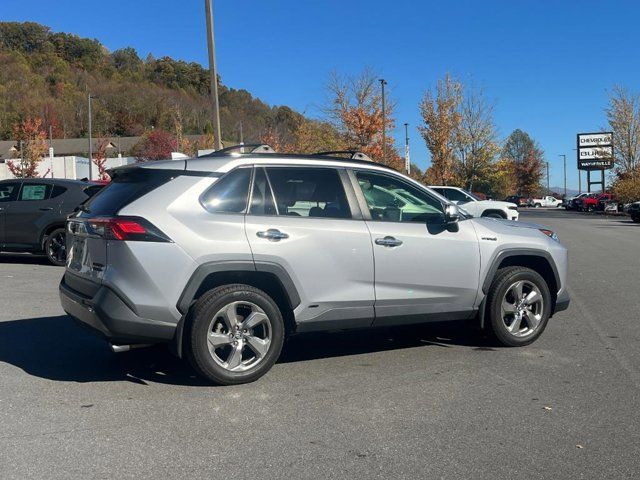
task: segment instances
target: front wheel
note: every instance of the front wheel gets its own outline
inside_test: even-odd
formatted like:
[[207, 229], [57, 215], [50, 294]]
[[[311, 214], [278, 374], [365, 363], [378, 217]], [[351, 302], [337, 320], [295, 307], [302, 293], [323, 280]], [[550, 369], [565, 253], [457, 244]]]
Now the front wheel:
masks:
[[233, 284], [216, 288], [205, 293], [195, 304], [187, 329], [187, 355], [195, 370], [204, 377], [219, 385], [231, 385], [252, 382], [264, 375], [274, 364], [279, 357], [283, 344], [285, 331], [282, 315], [277, 305], [265, 292], [248, 285]]
[[514, 266], [504, 268], [499, 270], [491, 286], [487, 300], [487, 314], [489, 318], [489, 329], [495, 339], [504, 346], [523, 346], [534, 342], [542, 333], [546, 327], [551, 311], [551, 295], [546, 282], [537, 272], [525, 267]]
[[539, 203], [535, 203], [534, 206], [534, 208], [541, 208], [542, 205]]
[[44, 246], [45, 253], [50, 263], [56, 266], [65, 266], [66, 262], [66, 233], [64, 228], [58, 228], [51, 232], [46, 238]]

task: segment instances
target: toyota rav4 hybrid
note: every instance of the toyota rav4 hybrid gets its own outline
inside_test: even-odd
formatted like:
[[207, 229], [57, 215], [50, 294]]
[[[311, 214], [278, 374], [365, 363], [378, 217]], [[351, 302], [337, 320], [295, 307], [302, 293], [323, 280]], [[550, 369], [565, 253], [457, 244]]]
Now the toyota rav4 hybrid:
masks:
[[552, 231], [537, 225], [491, 218], [472, 218], [432, 190], [357, 153], [345, 158], [327, 155], [278, 155], [266, 146], [252, 148], [247, 154], [231, 148], [197, 159], [150, 162], [111, 170], [112, 182], [67, 222], [68, 260], [60, 288], [61, 304], [69, 315], [105, 335], [117, 351], [141, 344], [168, 342], [179, 357], [186, 357], [200, 374], [218, 385], [251, 382], [266, 373], [278, 359], [286, 336], [301, 332], [407, 325], [436, 320], [474, 319], [504, 346], [525, 346], [540, 337], [551, 315], [568, 307], [567, 280], [567, 251]]
[[503, 201], [481, 200], [469, 192], [457, 187], [443, 186], [432, 186], [431, 188], [446, 198], [453, 203], [462, 206], [463, 209], [475, 217], [482, 217], [499, 218], [511, 220], [518, 220], [519, 216], [518, 208], [517, 204]]

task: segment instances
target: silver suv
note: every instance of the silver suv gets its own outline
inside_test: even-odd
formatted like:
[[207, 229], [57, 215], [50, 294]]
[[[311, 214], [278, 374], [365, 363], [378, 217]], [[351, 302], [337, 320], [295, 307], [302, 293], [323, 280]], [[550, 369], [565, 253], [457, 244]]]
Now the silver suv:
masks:
[[468, 218], [444, 197], [405, 176], [356, 154], [343, 159], [335, 155], [283, 155], [261, 145], [244, 154], [233, 148], [195, 159], [144, 163], [112, 170], [112, 182], [67, 221], [67, 267], [59, 288], [62, 305], [68, 314], [105, 335], [116, 351], [143, 344], [169, 342], [178, 356], [187, 357], [199, 373], [217, 384], [235, 384], [253, 381], [267, 372], [278, 359], [286, 336], [301, 332], [404, 325], [437, 320], [474, 319], [503, 346], [528, 345], [541, 335], [551, 314], [567, 308], [567, 251], [552, 231], [536, 225], [490, 218]]

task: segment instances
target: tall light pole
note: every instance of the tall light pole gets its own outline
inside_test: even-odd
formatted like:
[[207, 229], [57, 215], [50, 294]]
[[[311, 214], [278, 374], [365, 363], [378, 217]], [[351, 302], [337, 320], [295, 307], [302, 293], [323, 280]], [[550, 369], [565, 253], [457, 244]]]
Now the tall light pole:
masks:
[[89, 180], [92, 180], [92, 121], [92, 98], [95, 98], [89, 92], [88, 97], [88, 140], [89, 172]]
[[546, 168], [547, 186], [547, 195], [550, 195], [550, 187], [549, 168], [549, 163], [547, 160], [546, 164]]
[[387, 148], [386, 141], [386, 116], [385, 93], [385, 85], [388, 83], [383, 79], [379, 79], [381, 86], [381, 92], [382, 114], [382, 120], [383, 126], [382, 124], [383, 131], [382, 129], [383, 152], [383, 161], [386, 161], [386, 152]]
[[205, 0], [207, 31], [208, 52], [209, 62], [210, 80], [211, 96], [213, 111], [213, 122], [215, 141], [215, 149], [218, 150], [222, 149], [218, 92], [216, 63], [215, 52], [213, 10], [212, 0]]
[[564, 154], [558, 155], [563, 158], [564, 179], [564, 193], [565, 199], [567, 196], [567, 185], [566, 166], [566, 155]]
[[405, 169], [407, 174], [409, 175], [410, 173], [411, 168], [410, 159], [409, 144], [408, 127], [408, 123], [404, 123], [405, 129]]

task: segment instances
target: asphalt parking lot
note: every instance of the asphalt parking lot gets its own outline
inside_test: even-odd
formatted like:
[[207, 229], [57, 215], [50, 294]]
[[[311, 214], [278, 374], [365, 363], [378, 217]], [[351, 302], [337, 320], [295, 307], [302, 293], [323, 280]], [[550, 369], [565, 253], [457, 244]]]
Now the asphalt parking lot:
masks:
[[463, 325], [431, 325], [427, 327], [300, 336], [287, 343], [282, 360], [259, 382], [235, 387], [210, 387], [196, 378], [190, 368], [159, 347], [114, 355], [103, 341], [75, 325], [58, 306], [57, 286], [62, 270], [33, 257], [0, 255], [0, 478], [258, 478], [528, 478], [639, 478], [640, 470], [640, 226], [623, 217], [607, 217], [559, 211], [528, 210], [520, 218], [551, 226], [570, 250], [570, 309], [554, 317], [542, 338], [532, 346], [516, 349], [497, 348]]

